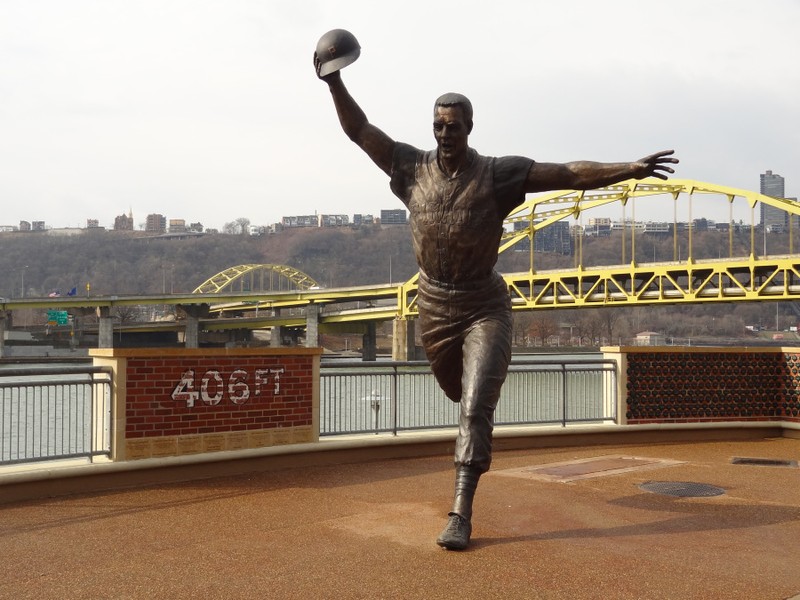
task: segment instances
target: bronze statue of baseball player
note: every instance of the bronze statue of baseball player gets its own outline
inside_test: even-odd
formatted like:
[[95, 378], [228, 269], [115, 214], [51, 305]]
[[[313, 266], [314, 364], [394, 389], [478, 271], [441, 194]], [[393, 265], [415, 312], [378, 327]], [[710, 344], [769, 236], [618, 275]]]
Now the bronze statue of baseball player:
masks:
[[390, 190], [408, 207], [415, 255], [419, 267], [418, 304], [422, 342], [437, 381], [451, 401], [460, 403], [459, 429], [455, 450], [455, 495], [448, 522], [436, 542], [445, 549], [460, 550], [468, 546], [471, 533], [472, 504], [479, 477], [489, 469], [492, 456], [493, 416], [511, 357], [512, 322], [510, 296], [502, 277], [494, 270], [505, 217], [523, 201], [526, 193], [566, 189], [594, 189], [632, 178], [656, 177], [665, 180], [674, 170], [668, 165], [677, 163], [672, 151], [661, 151], [634, 162], [606, 163], [583, 161], [560, 164], [539, 162], [520, 156], [483, 157], [467, 144], [474, 123], [471, 102], [461, 94], [447, 93], [436, 99], [433, 115], [434, 150], [424, 151], [396, 141], [371, 123], [343, 84], [339, 70], [359, 57], [360, 47], [351, 32], [333, 29], [321, 38], [313, 59], [318, 76], [328, 84], [343, 131], [390, 177]]

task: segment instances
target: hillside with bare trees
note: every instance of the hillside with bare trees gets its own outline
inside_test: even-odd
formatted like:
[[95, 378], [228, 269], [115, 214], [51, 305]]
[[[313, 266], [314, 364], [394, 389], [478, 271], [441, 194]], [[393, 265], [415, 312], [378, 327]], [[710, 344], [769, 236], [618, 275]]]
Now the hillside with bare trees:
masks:
[[[326, 287], [334, 287], [404, 281], [417, 272], [407, 227], [320, 228], [287, 230], [273, 235], [213, 234], [187, 238], [149, 237], [139, 232], [126, 233], [89, 229], [77, 235], [61, 236], [48, 232], [17, 232], [0, 234], [0, 298], [42, 297], [75, 289], [79, 294], [116, 295], [190, 292], [211, 276], [231, 266], [253, 263], [285, 264], [301, 270]], [[757, 325], [770, 330], [793, 328], [798, 320], [790, 303], [763, 302], [618, 309], [548, 310], [515, 313], [515, 342], [520, 345], [567, 343], [595, 344], [626, 341], [642, 330], [656, 331], [676, 340], [740, 338], [747, 335], [746, 325]], [[685, 258], [688, 252], [688, 240], [641, 235], [634, 242], [618, 233], [606, 238], [585, 238], [578, 254], [585, 267], [629, 262], [635, 248], [637, 263], [672, 260], [676, 253]], [[697, 231], [692, 242], [694, 259], [728, 257], [730, 241], [726, 233]], [[537, 253], [534, 258], [535, 270], [575, 268], [578, 259], [576, 255]], [[530, 261], [529, 253], [510, 250], [499, 257], [498, 267], [502, 272], [527, 271]], [[772, 235], [760, 241], [771, 255], [788, 253], [790, 242], [788, 235]], [[746, 255], [750, 250], [750, 235], [737, 234], [733, 241], [734, 255]]]

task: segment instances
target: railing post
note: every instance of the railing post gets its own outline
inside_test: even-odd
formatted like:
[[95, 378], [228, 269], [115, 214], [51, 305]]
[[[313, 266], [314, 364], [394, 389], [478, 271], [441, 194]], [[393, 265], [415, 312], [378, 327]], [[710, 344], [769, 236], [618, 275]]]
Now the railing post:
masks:
[[567, 421], [567, 376], [566, 365], [562, 362], [560, 365], [561, 370], [562, 382], [562, 427], [566, 427]]
[[392, 435], [397, 436], [398, 409], [399, 399], [398, 400], [399, 378], [398, 365], [393, 365], [393, 381], [391, 397], [392, 409]]

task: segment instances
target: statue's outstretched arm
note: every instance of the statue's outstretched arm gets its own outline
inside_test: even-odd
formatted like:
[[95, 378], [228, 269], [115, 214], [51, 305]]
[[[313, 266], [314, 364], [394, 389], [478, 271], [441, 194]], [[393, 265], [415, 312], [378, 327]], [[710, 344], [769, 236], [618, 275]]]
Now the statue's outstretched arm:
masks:
[[525, 187], [527, 193], [566, 189], [593, 189], [610, 185], [628, 179], [642, 179], [648, 177], [667, 179], [668, 175], [674, 173], [674, 169], [668, 165], [679, 163], [678, 159], [671, 156], [675, 151], [669, 150], [655, 153], [637, 161], [628, 163], [604, 163], [588, 161], [579, 161], [561, 164], [553, 163], [534, 163], [529, 172]]

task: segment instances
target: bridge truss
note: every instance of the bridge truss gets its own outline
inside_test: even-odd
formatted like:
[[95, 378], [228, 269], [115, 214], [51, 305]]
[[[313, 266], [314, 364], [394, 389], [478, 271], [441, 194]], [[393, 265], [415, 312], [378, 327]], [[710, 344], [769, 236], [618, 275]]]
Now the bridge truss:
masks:
[[[754, 192], [689, 180], [669, 180], [647, 179], [625, 181], [603, 189], [582, 191], [571, 190], [552, 192], [531, 198], [514, 210], [506, 221], [506, 228], [499, 252], [503, 253], [523, 240], [529, 240], [530, 267], [527, 272], [504, 274], [515, 310], [709, 302], [784, 300], [800, 300], [800, 257], [793, 255], [793, 228], [789, 227], [790, 255], [775, 257], [757, 257], [755, 247], [755, 209], [759, 202], [774, 207], [793, 215], [800, 215], [800, 203], [787, 199], [773, 198]], [[733, 220], [731, 216], [728, 228], [729, 257], [696, 262], [692, 256], [693, 227], [688, 228], [689, 255], [682, 261], [679, 256], [677, 223], [673, 223], [673, 262], [638, 264], [633, 258], [628, 265], [536, 271], [534, 261], [534, 238], [537, 232], [564, 218], [578, 218], [588, 210], [614, 203], [626, 204], [630, 200], [649, 196], [666, 195], [677, 201], [680, 195], [688, 195], [690, 215], [695, 194], [720, 196], [728, 202], [730, 211], [736, 198], [744, 198], [751, 212], [749, 257], [733, 257]], [[400, 314], [405, 318], [416, 316], [416, 276], [402, 285]], [[631, 221], [630, 240], [631, 256], [635, 254], [635, 218]]]

